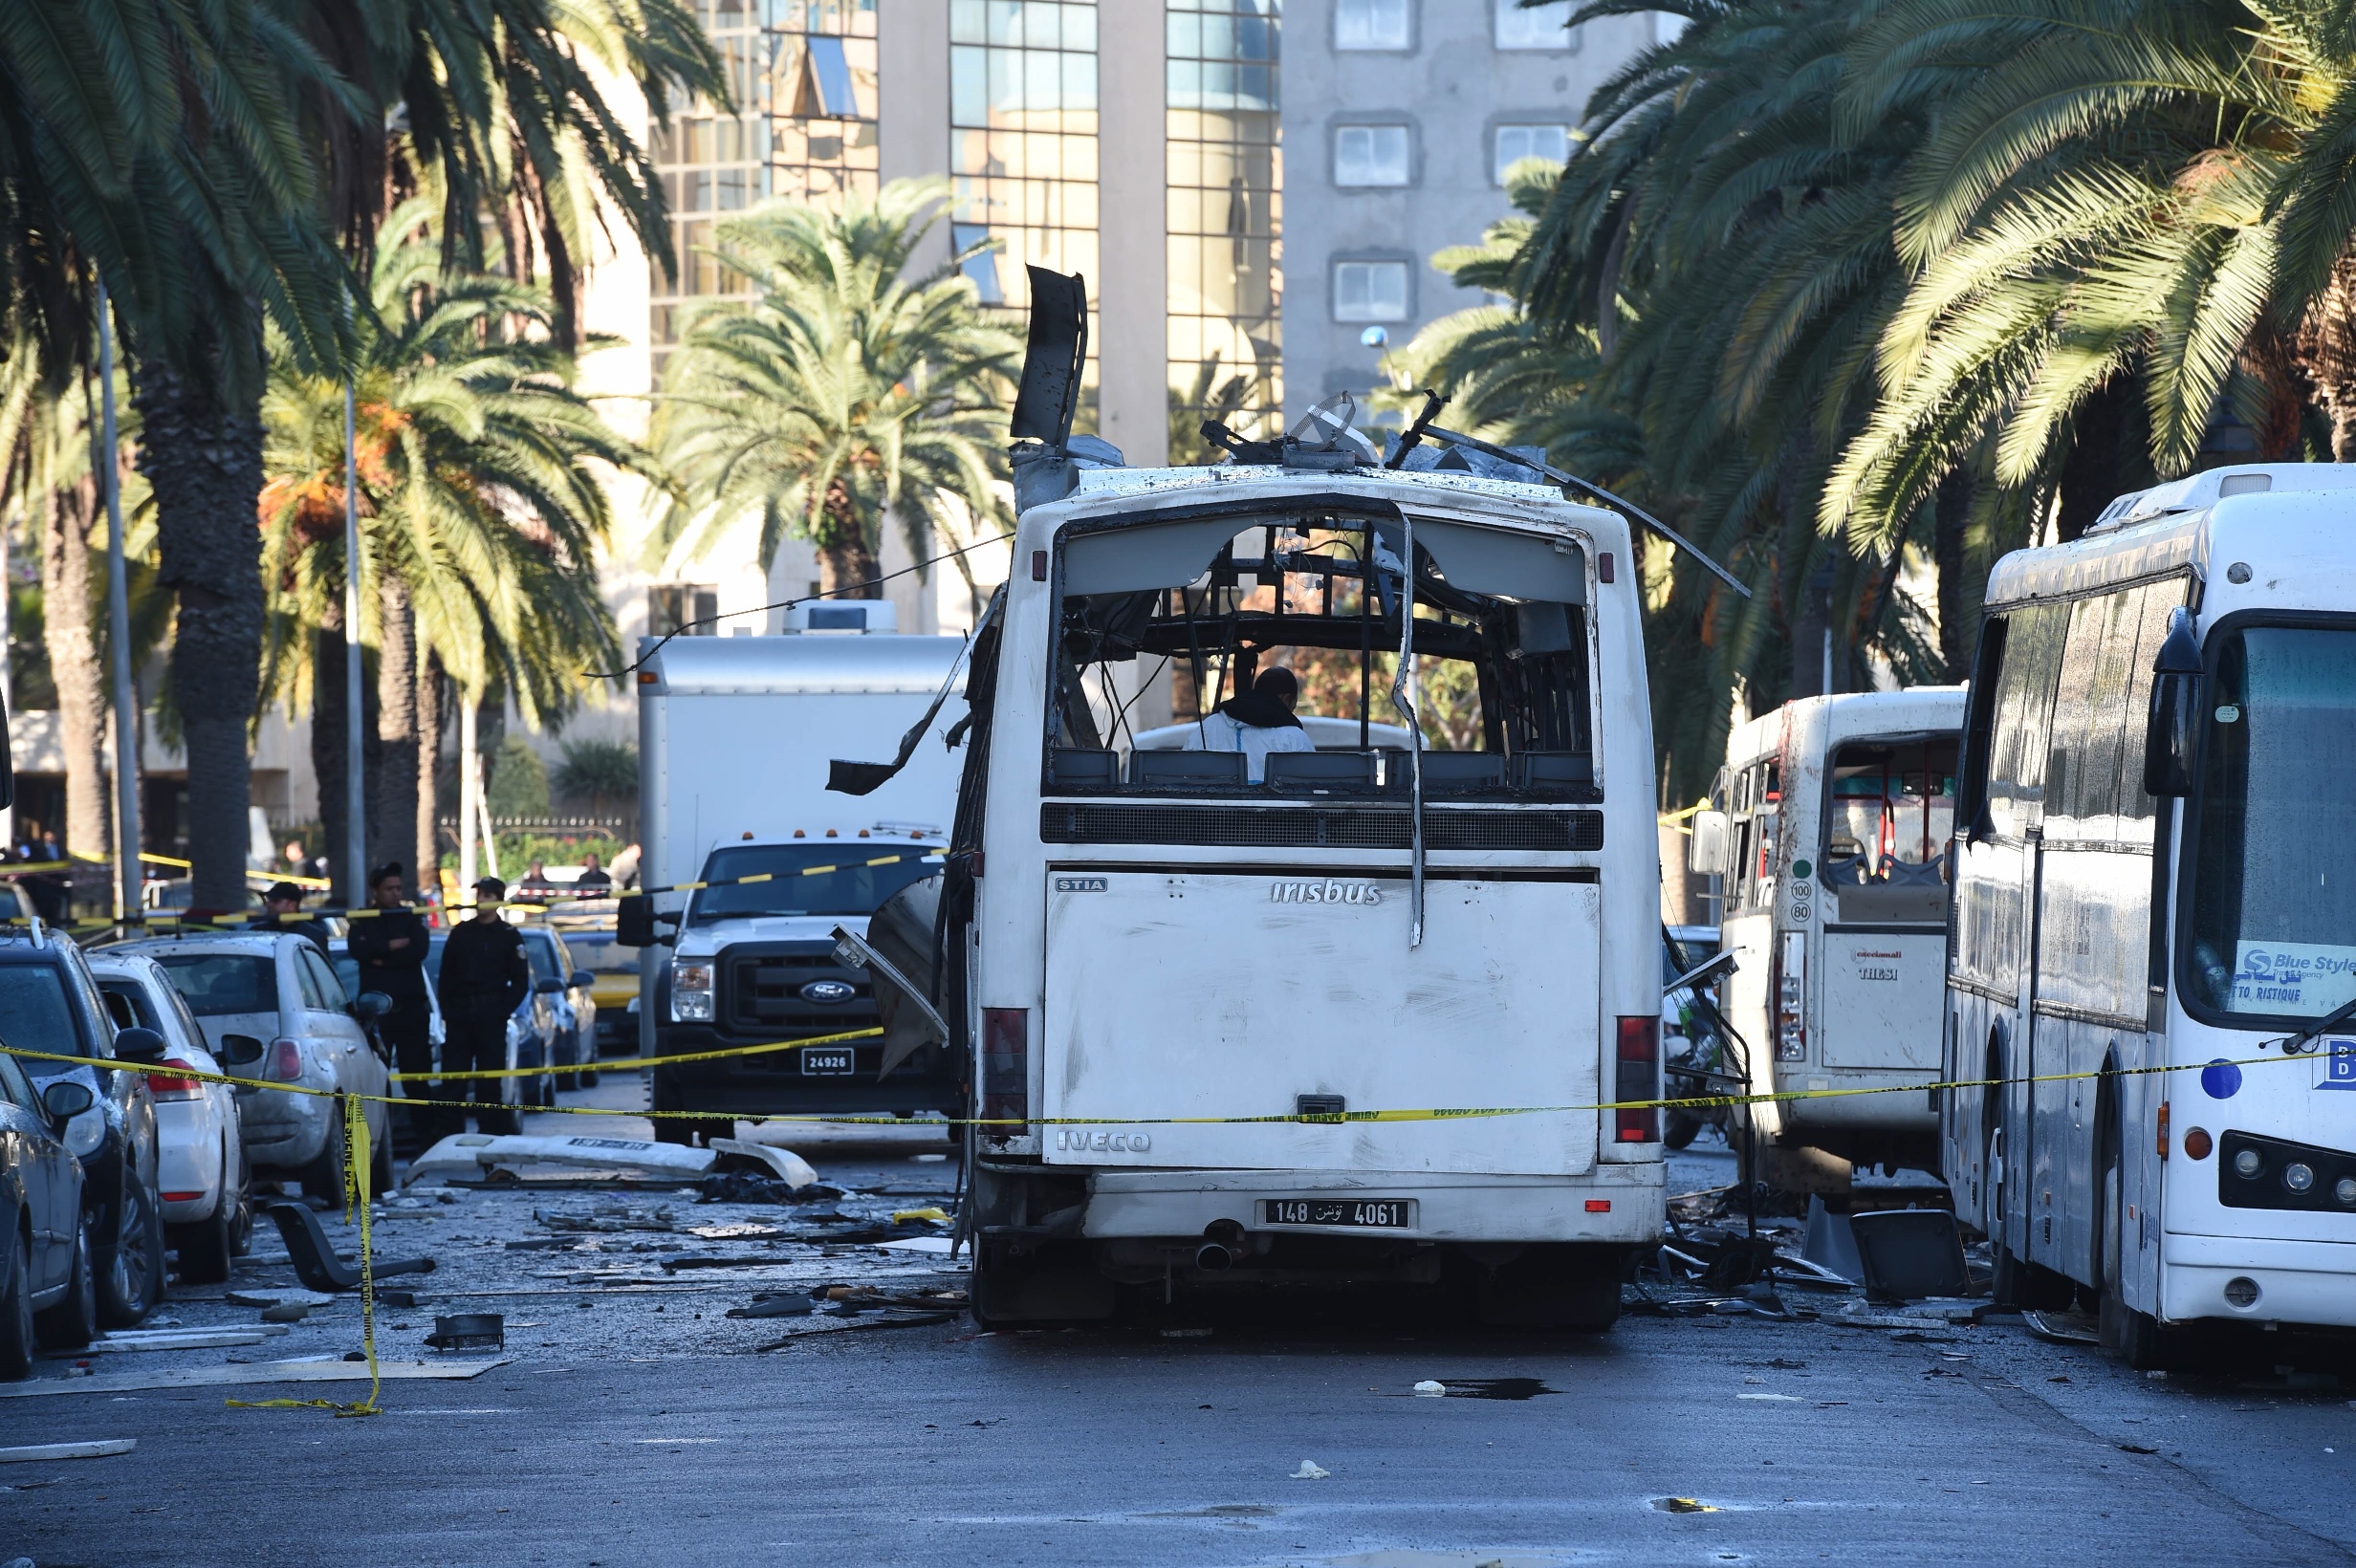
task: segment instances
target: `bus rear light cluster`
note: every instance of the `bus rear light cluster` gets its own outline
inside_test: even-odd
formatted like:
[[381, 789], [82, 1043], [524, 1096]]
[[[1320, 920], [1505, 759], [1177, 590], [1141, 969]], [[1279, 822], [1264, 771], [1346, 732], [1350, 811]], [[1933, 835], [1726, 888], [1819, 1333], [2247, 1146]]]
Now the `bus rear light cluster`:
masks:
[[1026, 1009], [986, 1008], [982, 1010], [982, 1045], [980, 1114], [985, 1125], [980, 1129], [984, 1137], [999, 1139], [1027, 1134], [1028, 1105], [1028, 1013]]
[[1659, 1141], [1659, 1108], [1654, 1104], [1633, 1105], [1629, 1102], [1652, 1101], [1659, 1097], [1659, 1019], [1657, 1014], [1619, 1017], [1616, 1081], [1615, 1142], [1633, 1144]]
[[1805, 988], [1805, 950], [1804, 932], [1784, 932], [1774, 970], [1774, 995], [1776, 1060], [1782, 1062], [1800, 1062], [1806, 1059]]

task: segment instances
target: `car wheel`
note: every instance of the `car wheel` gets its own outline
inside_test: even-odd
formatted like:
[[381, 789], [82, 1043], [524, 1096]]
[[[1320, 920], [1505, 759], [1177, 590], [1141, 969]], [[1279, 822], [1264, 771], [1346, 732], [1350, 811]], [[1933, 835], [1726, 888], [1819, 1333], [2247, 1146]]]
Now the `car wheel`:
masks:
[[164, 1297], [166, 1277], [164, 1241], [160, 1204], [154, 1191], [134, 1173], [126, 1170], [117, 1212], [116, 1233], [100, 1258], [97, 1274], [100, 1326], [108, 1328], [125, 1328], [137, 1325]]
[[31, 1239], [22, 1230], [14, 1237], [5, 1266], [0, 1268], [0, 1381], [20, 1381], [30, 1374], [35, 1342], [34, 1319], [31, 1304], [31, 1287], [28, 1267]]
[[253, 1232], [253, 1213], [251, 1171], [247, 1171], [241, 1179], [230, 1219], [230, 1249], [233, 1256], [243, 1257], [251, 1252]]
[[225, 1189], [212, 1216], [190, 1225], [175, 1228], [175, 1242], [179, 1259], [179, 1277], [184, 1285], [222, 1283], [230, 1279], [233, 1246], [233, 1212], [237, 1206], [237, 1195]]
[[96, 1338], [98, 1330], [97, 1295], [92, 1268], [88, 1215], [84, 1214], [77, 1223], [69, 1289], [65, 1297], [58, 1304], [35, 1315], [35, 1338], [39, 1344], [50, 1349], [68, 1350], [84, 1348]]
[[343, 1100], [338, 1096], [326, 1142], [319, 1155], [299, 1171], [301, 1189], [308, 1196], [318, 1197], [332, 1204], [341, 1204], [344, 1192]]

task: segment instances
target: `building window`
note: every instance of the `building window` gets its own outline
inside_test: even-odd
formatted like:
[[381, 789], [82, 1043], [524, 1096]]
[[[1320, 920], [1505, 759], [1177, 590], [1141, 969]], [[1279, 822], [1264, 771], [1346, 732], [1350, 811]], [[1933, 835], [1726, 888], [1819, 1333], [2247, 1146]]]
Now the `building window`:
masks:
[[773, 197], [837, 208], [847, 193], [872, 195], [877, 189], [880, 153], [875, 0], [690, 0], [690, 8], [722, 58], [738, 107], [736, 117], [722, 117], [701, 100], [686, 106], [667, 127], [652, 127], [648, 143], [671, 209], [676, 283], [655, 272], [649, 331], [658, 377], [687, 314], [681, 308], [701, 297], [747, 294], [746, 284], [709, 253], [716, 242], [713, 215], [744, 210]]
[[685, 630], [687, 635], [716, 635], [717, 628], [712, 620], [717, 614], [717, 587], [708, 584], [657, 584], [649, 587], [647, 635], [660, 638]]
[[1281, 418], [1281, 157], [1279, 145], [1279, 0], [1166, 0], [1167, 380], [1171, 461], [1182, 464], [1210, 456], [1197, 432], [1205, 418], [1219, 420], [1241, 433], [1274, 435]]
[[1408, 131], [1405, 125], [1342, 125], [1335, 131], [1333, 182], [1340, 186], [1400, 186], [1409, 184]]
[[1335, 24], [1335, 48], [1339, 51], [1404, 51], [1410, 48], [1409, 0], [1338, 0]]
[[1573, 51], [1579, 46], [1568, 25], [1573, 7], [1569, 0], [1552, 0], [1537, 6], [1522, 6], [1516, 0], [1494, 0], [1494, 47], [1504, 51]]
[[1336, 263], [1333, 277], [1333, 316], [1339, 322], [1396, 322], [1407, 319], [1408, 269], [1405, 261], [1344, 261]]
[[1509, 124], [1496, 127], [1494, 135], [1494, 178], [1502, 186], [1513, 164], [1525, 159], [1536, 158], [1560, 165], [1567, 163], [1570, 128], [1562, 124]]
[[[1094, 0], [1058, 5], [1050, 0], [950, 0], [950, 158], [954, 190], [951, 239], [961, 251], [981, 243], [992, 248], [963, 264], [986, 303], [1028, 311], [1028, 265], [1084, 277], [1093, 297], [1100, 283], [1098, 10]], [[1093, 428], [1096, 333], [1092, 333], [1080, 428]]]

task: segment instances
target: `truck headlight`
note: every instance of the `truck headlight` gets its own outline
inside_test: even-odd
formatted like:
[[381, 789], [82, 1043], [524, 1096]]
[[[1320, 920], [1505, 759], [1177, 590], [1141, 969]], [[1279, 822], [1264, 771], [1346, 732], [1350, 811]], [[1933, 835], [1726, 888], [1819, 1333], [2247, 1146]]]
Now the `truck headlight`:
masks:
[[672, 969], [671, 1013], [676, 1021], [710, 1021], [714, 1018], [713, 986], [713, 966], [708, 962], [676, 964]]

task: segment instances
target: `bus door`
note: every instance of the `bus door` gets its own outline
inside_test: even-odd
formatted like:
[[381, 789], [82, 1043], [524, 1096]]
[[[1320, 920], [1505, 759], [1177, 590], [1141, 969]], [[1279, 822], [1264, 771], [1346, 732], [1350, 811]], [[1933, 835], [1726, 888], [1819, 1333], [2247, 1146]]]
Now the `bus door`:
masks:
[[1952, 824], [1957, 742], [1952, 734], [1927, 738], [1854, 739], [1840, 744], [1831, 758], [1822, 881], [1825, 904], [1819, 1061], [1827, 1068], [1935, 1070], [1940, 1066], [1946, 954], [1947, 851]]

